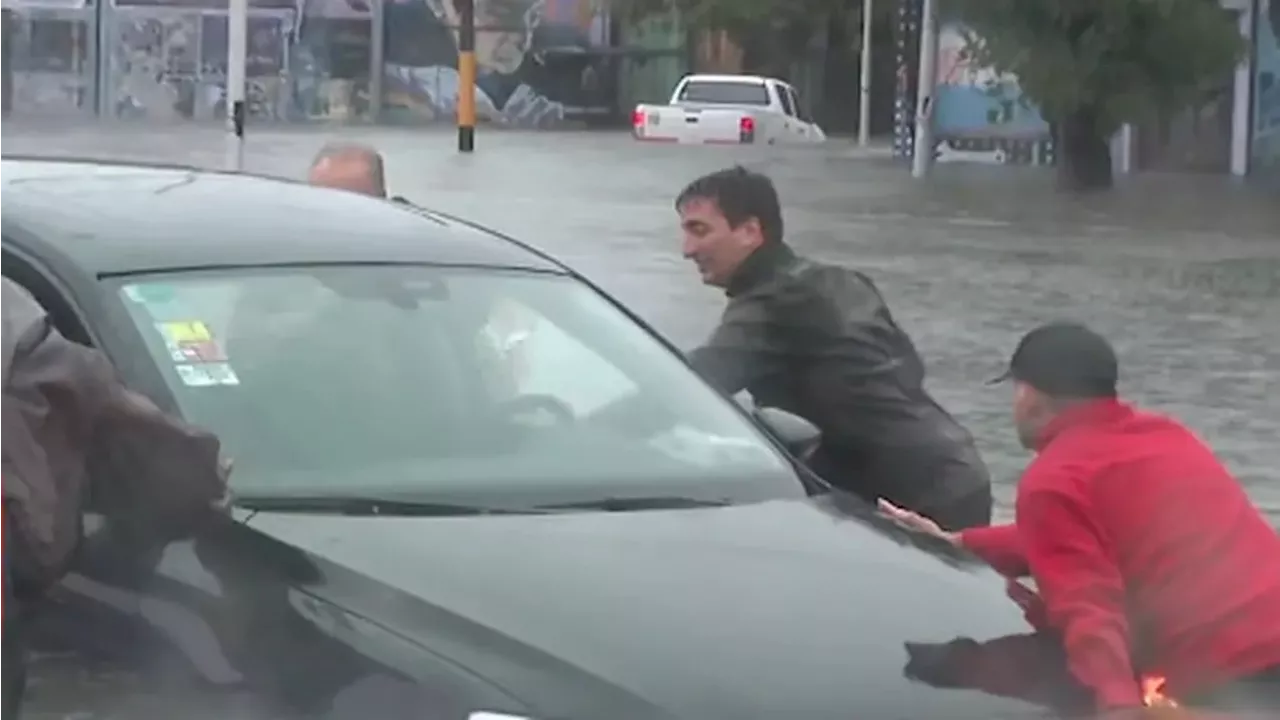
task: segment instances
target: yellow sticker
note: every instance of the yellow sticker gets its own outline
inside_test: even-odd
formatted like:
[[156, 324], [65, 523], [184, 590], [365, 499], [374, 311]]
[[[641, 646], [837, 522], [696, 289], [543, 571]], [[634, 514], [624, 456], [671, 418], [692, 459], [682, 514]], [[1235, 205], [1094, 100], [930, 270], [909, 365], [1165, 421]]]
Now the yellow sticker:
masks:
[[172, 322], [160, 323], [160, 330], [168, 341], [179, 344], [206, 342], [212, 340], [212, 335], [207, 326], [201, 321], [188, 321], [186, 322]]

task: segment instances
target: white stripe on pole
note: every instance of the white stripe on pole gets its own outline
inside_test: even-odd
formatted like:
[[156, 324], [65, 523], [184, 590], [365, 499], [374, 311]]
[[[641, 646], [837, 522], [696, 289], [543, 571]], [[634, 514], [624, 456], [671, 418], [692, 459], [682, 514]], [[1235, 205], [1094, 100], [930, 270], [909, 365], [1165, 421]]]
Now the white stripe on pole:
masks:
[[244, 127], [247, 111], [245, 107], [248, 0], [229, 0], [228, 23], [228, 50], [226, 83], [227, 141], [227, 169], [233, 171], [242, 170], [244, 155]]
[[862, 39], [860, 77], [860, 99], [858, 133], [858, 145], [865, 148], [869, 145], [870, 137], [870, 124], [872, 40], [873, 12], [873, 0], [863, 0]]
[[937, 56], [939, 45], [939, 35], [936, 0], [924, 0], [921, 16], [920, 51], [918, 73], [916, 122], [913, 149], [912, 176], [918, 178], [927, 177], [934, 160], [934, 143], [933, 122], [936, 98]]

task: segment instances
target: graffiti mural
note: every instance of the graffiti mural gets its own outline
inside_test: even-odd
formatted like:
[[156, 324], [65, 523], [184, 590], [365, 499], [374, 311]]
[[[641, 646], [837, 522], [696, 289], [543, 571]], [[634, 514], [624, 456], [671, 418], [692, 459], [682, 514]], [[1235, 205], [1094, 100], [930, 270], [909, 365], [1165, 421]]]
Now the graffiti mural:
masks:
[[[373, 13], [371, 0], [251, 0], [247, 39], [246, 98], [249, 117], [256, 120], [346, 119], [369, 114], [371, 107]], [[216, 120], [225, 116], [228, 31], [226, 0], [115, 0], [110, 17], [108, 65], [109, 112], [119, 118], [144, 118], [158, 120]]]
[[950, 21], [940, 27], [936, 105], [934, 114], [935, 130], [939, 143], [938, 162], [956, 161], [983, 162], [993, 164], [1043, 164], [1051, 161], [1048, 124], [1022, 93], [1016, 77], [1007, 73], [999, 73], [974, 61], [966, 50], [971, 40], [970, 31], [962, 25]]
[[[225, 117], [228, 27], [226, 2], [217, 0], [115, 0], [112, 14], [109, 51], [111, 113], [118, 118], [144, 118], [158, 120], [196, 119], [201, 121]], [[251, 117], [261, 119], [278, 117], [285, 100], [288, 44], [296, 19], [293, 0], [253, 0], [248, 21], [246, 100]]]
[[[976, 162], [992, 164], [1050, 164], [1054, 163], [1053, 146], [1049, 126], [1037, 110], [1023, 96], [1016, 77], [1010, 74], [1002, 74], [973, 61], [965, 51], [970, 38], [969, 28], [954, 22], [943, 22], [939, 29], [937, 85], [931, 112], [936, 144], [934, 150], [938, 162]], [[918, 64], [921, 36], [921, 0], [899, 0], [896, 33], [897, 87], [895, 95], [894, 155], [910, 159], [914, 153], [914, 126], [916, 119]]]
[[307, 119], [344, 120], [371, 116], [373, 112], [373, 56], [374, 18], [372, 0], [307, 0], [302, 4], [301, 19], [295, 42], [291, 43], [290, 73], [293, 80], [289, 119]]
[[[609, 44], [609, 22], [600, 0], [474, 0], [478, 78], [476, 85], [476, 112], [480, 120], [527, 127], [551, 127], [600, 105], [605, 72], [598, 50]], [[454, 121], [458, 97], [457, 48], [458, 10], [455, 0], [386, 0], [386, 63], [384, 77], [384, 116], [390, 119]]]

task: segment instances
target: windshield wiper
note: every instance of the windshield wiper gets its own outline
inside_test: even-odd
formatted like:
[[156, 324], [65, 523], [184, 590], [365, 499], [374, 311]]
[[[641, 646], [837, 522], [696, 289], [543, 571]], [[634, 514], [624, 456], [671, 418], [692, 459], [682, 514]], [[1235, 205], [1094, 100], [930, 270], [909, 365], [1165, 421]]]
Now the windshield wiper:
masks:
[[423, 501], [411, 501], [358, 496], [287, 496], [258, 496], [236, 497], [233, 505], [247, 510], [273, 512], [317, 513], [362, 516], [375, 516], [380, 515], [397, 516], [436, 517], [479, 515], [538, 514], [538, 509], [517, 509], [477, 505]]
[[538, 510], [549, 511], [599, 510], [609, 512], [628, 512], [632, 511], [692, 509], [730, 506], [730, 502], [726, 500], [701, 499], [677, 496], [658, 496], [656, 497], [611, 497], [585, 501], [543, 505], [536, 506]]

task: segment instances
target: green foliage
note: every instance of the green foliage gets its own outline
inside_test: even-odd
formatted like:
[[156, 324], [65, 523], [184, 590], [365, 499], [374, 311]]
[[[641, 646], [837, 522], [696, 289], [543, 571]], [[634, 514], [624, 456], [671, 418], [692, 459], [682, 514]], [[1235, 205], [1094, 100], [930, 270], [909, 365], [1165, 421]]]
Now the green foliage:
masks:
[[940, 0], [943, 20], [959, 20], [971, 29], [967, 50], [977, 62], [1017, 75], [1020, 86], [1050, 120], [1063, 118], [1084, 107], [1097, 113], [1098, 134], [1105, 137], [1127, 122], [1138, 122], [1155, 113], [1179, 109], [1199, 100], [1235, 65], [1245, 49], [1234, 18], [1220, 7], [1218, 0]]

